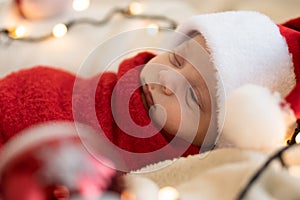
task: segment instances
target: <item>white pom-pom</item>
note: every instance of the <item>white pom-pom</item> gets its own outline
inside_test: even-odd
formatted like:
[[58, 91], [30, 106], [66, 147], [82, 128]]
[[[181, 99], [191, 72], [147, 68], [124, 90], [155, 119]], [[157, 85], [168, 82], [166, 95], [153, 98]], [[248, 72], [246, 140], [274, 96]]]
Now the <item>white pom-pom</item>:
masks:
[[226, 107], [225, 120], [220, 142], [224, 142], [232, 146], [247, 149], [256, 149], [260, 150], [273, 148], [284, 144], [286, 133], [288, 128], [295, 119], [293, 112], [291, 110], [284, 102], [279, 93], [271, 93], [269, 89], [260, 86], [248, 84], [236, 89], [226, 100]]

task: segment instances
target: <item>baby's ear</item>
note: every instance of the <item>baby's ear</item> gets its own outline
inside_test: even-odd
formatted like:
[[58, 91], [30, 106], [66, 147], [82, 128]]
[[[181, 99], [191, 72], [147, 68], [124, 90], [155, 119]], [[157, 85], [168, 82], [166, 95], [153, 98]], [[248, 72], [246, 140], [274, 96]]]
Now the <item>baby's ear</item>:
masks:
[[224, 126], [219, 142], [225, 141], [232, 146], [247, 149], [265, 150], [274, 148], [282, 145], [285, 143], [286, 135], [291, 124], [295, 124], [296, 120], [293, 112], [283, 98], [281, 98], [280, 94], [276, 92], [272, 93], [269, 89], [258, 85], [247, 84], [233, 91], [230, 96], [226, 99], [225, 116]]

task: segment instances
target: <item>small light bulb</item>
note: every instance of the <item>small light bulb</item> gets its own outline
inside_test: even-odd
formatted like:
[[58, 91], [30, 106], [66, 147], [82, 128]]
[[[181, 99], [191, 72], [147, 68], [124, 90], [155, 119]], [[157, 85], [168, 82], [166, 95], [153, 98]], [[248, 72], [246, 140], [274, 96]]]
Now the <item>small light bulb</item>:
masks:
[[297, 144], [299, 144], [300, 142], [300, 134], [298, 134], [295, 139]]
[[121, 200], [136, 200], [136, 195], [132, 192], [128, 190], [124, 190], [121, 194]]
[[73, 0], [72, 5], [72, 6], [74, 10], [79, 12], [82, 11], [83, 11], [89, 8], [90, 4], [90, 0]]
[[142, 13], [144, 10], [142, 3], [135, 1], [133, 2], [131, 2], [129, 6], [129, 13], [133, 15], [137, 15]]
[[68, 30], [66, 25], [61, 23], [56, 25], [55, 25], [53, 29], [52, 33], [54, 37], [59, 38], [63, 37], [65, 34], [66, 36], [66, 34]]
[[157, 34], [159, 31], [159, 26], [156, 24], [149, 24], [147, 28], [147, 32], [148, 34], [153, 36]]
[[20, 38], [25, 36], [26, 32], [26, 28], [23, 26], [19, 26], [15, 31], [16, 37]]
[[27, 32], [25, 27], [22, 25], [19, 26], [11, 31], [10, 34], [10, 36], [16, 39], [20, 38], [24, 38], [25, 37]]
[[158, 196], [158, 200], [179, 200], [179, 195], [178, 191], [175, 188], [168, 186], [166, 187], [165, 187], [159, 190]]

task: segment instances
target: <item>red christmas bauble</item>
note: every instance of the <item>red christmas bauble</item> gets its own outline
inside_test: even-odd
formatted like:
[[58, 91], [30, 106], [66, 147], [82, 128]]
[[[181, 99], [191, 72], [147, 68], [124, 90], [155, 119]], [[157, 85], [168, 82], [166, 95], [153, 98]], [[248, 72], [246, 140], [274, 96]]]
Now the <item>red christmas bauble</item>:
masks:
[[54, 17], [59, 15], [63, 13], [67, 10], [68, 7], [71, 7], [72, 3], [71, 0], [15, 0], [16, 5], [17, 5], [20, 12], [25, 18], [30, 19], [40, 19]]

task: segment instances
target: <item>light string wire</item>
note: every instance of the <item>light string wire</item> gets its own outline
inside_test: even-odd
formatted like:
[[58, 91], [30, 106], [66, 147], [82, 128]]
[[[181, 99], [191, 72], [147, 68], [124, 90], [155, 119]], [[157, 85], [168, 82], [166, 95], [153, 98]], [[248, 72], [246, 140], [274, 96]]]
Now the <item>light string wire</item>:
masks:
[[236, 199], [237, 200], [243, 200], [246, 196], [246, 195], [254, 184], [262, 174], [274, 160], [278, 159], [283, 168], [288, 168], [288, 166], [284, 161], [282, 154], [287, 151], [291, 148], [294, 147], [299, 148], [300, 146], [300, 144], [296, 143], [295, 137], [299, 134], [300, 130], [300, 122], [298, 119], [297, 124], [297, 128], [295, 128], [294, 134], [293, 134], [291, 139], [287, 141], [288, 146], [285, 146], [276, 152], [271, 156], [265, 162], [256, 172], [251, 178], [248, 182], [246, 186], [241, 191], [238, 195]]
[[[125, 8], [115, 8], [110, 11], [103, 19], [99, 20], [91, 18], [80, 18], [72, 20], [66, 23], [63, 23], [66, 27], [68, 31], [77, 25], [82, 24], [89, 24], [95, 26], [101, 26], [111, 21], [114, 16], [120, 14], [126, 18], [129, 19], [135, 19], [152, 20], [164, 22], [168, 23], [168, 26], [164, 27], [161, 26], [157, 27], [161, 30], [168, 29], [174, 30], [177, 26], [177, 22], [174, 20], [165, 16], [159, 15], [136, 14], [134, 14], [130, 12], [129, 7]], [[35, 43], [36, 42], [41, 42], [50, 39], [54, 37], [52, 32], [47, 34], [35, 37], [23, 37], [17, 38], [13, 37], [10, 30], [5, 28], [1, 28], [3, 29], [0, 29], [0, 35], [7, 37], [10, 41], [18, 41]]]

